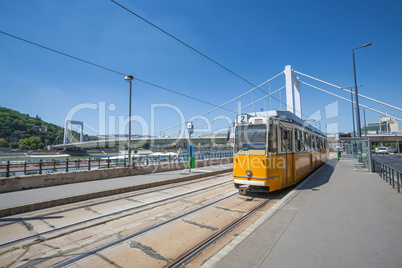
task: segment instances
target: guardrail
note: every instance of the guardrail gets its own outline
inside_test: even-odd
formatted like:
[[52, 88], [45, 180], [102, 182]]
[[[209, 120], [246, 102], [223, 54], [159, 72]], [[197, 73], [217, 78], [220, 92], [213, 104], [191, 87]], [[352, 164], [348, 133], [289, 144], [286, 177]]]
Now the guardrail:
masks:
[[[390, 184], [394, 189], [395, 187], [395, 183], [396, 181], [396, 186], [398, 190], [398, 193], [400, 193], [400, 187], [402, 176], [402, 175], [401, 171], [373, 159], [373, 172], [374, 172], [378, 173], [381, 178]], [[395, 178], [396, 176], [396, 180], [395, 182]]]
[[[5, 177], [10, 177], [10, 175], [23, 172], [23, 175], [34, 174], [43, 174], [43, 172], [53, 173], [54, 172], [66, 172], [80, 170], [89, 170], [101, 168], [127, 167], [128, 161], [128, 157], [124, 157], [123, 159], [115, 159], [108, 157], [107, 159], [95, 158], [69, 160], [67, 157], [66, 161], [60, 161], [56, 160], [50, 161], [44, 161], [41, 159], [36, 163], [28, 163], [26, 162], [18, 164], [11, 163], [8, 160], [5, 165], [0, 165], [0, 176], [5, 173]], [[161, 155], [157, 156], [145, 155], [142, 157], [133, 157], [133, 166], [145, 166], [153, 164], [185, 162], [188, 162], [189, 158], [189, 153], [183, 153], [178, 156], [170, 155]], [[233, 151], [221, 151], [223, 152], [218, 152], [198, 154], [193, 154], [194, 160], [203, 160], [233, 157]]]

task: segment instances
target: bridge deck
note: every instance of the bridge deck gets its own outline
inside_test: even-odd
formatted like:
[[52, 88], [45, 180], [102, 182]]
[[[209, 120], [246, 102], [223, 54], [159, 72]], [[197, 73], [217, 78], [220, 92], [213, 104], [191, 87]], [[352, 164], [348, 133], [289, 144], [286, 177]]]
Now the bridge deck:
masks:
[[402, 259], [402, 194], [385, 182], [375, 173], [353, 171], [353, 165], [351, 159], [342, 159], [338, 162], [334, 158], [287, 195], [286, 200], [278, 203], [277, 209], [273, 208], [260, 218], [259, 222], [247, 229], [206, 263], [203, 267], [361, 267], [401, 267]]

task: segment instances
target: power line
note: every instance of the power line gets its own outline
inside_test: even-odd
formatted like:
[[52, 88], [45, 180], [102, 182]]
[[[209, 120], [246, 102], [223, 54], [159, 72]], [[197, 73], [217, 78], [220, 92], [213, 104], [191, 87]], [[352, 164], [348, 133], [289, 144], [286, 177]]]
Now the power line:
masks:
[[[111, 0], [111, 1], [125, 10], [139, 18], [152, 26], [170, 37], [199, 54], [210, 61], [229, 72], [244, 81], [253, 86], [255, 86], [254, 84], [237, 74], [221, 64], [206, 55], [188, 44], [176, 37], [161, 28], [149, 21], [127, 8], [113, 0]], [[263, 91], [266, 95], [267, 93]]]
[[139, 79], [134, 78], [134, 80], [136, 80], [143, 83], [159, 88], [176, 94], [201, 102], [219, 108], [229, 111], [232, 111], [230, 110], [225, 108], [211, 103], [206, 101], [201, 100], [179, 92], [163, 87], [146, 81]]
[[[83, 62], [102, 69], [118, 74], [124, 76], [126, 76], [126, 74], [119, 72], [103, 66], [88, 61], [68, 54], [48, 47], [28, 40], [2, 31], [0, 31], [0, 33], [19, 40], [39, 47], [64, 56]], [[158, 85], [149, 82], [136, 78], [133, 79], [135, 80], [156, 87], [163, 90], [189, 98], [212, 106], [218, 107], [218, 105], [213, 104], [209, 102], [178, 92]], [[230, 111], [230, 110], [220, 107], [225, 110]]]
[[16, 36], [0, 31], [0, 33], [28, 43], [42, 48], [48, 50], [74, 59], [103, 69], [107, 70], [111, 72], [125, 76], [127, 76], [126, 75], [120, 72], [110, 69], [94, 63], [87, 61], [71, 55], [55, 50], [50, 48], [33, 42]]
[[[148, 20], [142, 17], [136, 13], [124, 6], [113, 0], [110, 0], [114, 3], [130, 13], [135, 16], [152, 26], [170, 37], [187, 47], [202, 56], [220, 67], [234, 75], [249, 84], [258, 89], [262, 92], [267, 95], [269, 95], [269, 93], [268, 93], [259, 87], [249, 81], [236, 73], [232, 71], [228, 68], [219, 63], [206, 55], [188, 44], [176, 37], [161, 28]], [[271, 96], [271, 98], [273, 98], [287, 107], [289, 107], [288, 105], [275, 97]]]

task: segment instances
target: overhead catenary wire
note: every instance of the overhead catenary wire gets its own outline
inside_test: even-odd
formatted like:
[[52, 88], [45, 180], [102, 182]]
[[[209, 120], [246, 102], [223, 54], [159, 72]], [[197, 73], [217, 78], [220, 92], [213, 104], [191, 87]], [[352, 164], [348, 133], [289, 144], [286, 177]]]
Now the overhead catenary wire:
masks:
[[[109, 71], [119, 75], [126, 76], [124, 73], [105, 67], [101, 65], [97, 64], [91, 62], [71, 55], [54, 49], [48, 47], [28, 40], [2, 31], [0, 31], [0, 33], [16, 39], [47, 50], [67, 57], [71, 58], [90, 65]], [[168, 88], [160, 86], [150, 82], [140, 79], [134, 77], [134, 80], [147, 84], [172, 93], [186, 97], [203, 103], [206, 104], [217, 107], [217, 105], [211, 103], [197, 98], [193, 97], [190, 96]], [[226, 110], [228, 109], [224, 108], [222, 108]]]
[[[124, 6], [117, 2], [113, 0], [110, 1], [112, 2], [128, 12], [142, 20], [170, 37], [175, 40], [207, 59], [222, 68], [240, 79], [256, 88], [262, 92], [267, 95], [269, 94], [258, 86], [236, 73], [231, 70], [223, 65], [219, 63], [215, 60], [206, 55], [178, 38], [174, 36], [165, 30], [146, 19]], [[282, 102], [274, 97], [271, 98], [273, 98], [281, 103], [283, 103]], [[289, 106], [288, 105], [284, 103], [285, 106]]]
[[[245, 93], [226, 103], [218, 106], [214, 104], [192, 97], [187, 95], [155, 84], [137, 78], [133, 78], [140, 82], [145, 83], [176, 94], [207, 104], [211, 105], [216, 107], [216, 108], [203, 114], [204, 115], [219, 108], [231, 111], [222, 107], [229, 103], [249, 93], [255, 91], [253, 90], [258, 89], [263, 92], [269, 96], [273, 94], [269, 94], [261, 89], [260, 87], [266, 83], [271, 81], [275, 78], [282, 74], [282, 72], [258, 86], [256, 86], [250, 82], [246, 80], [248, 83], [254, 86], [254, 88]], [[71, 55], [51, 48], [45, 46], [11, 34], [5, 33], [7, 32], [0, 31], [0, 33], [8, 36], [28, 43], [50, 51], [88, 64], [123, 76], [126, 76], [126, 74], [114, 70], [88, 61]], [[156, 131], [152, 134], [165, 130], [166, 129], [162, 130]], [[274, 97], [272, 97], [281, 103], [281, 101]], [[182, 124], [177, 124], [179, 125], [172, 126], [175, 127]], [[101, 132], [94, 130], [99, 133]], [[173, 127], [168, 128], [168, 129], [172, 128]], [[287, 104], [284, 105], [287, 106]]]
[[136, 13], [124, 6], [113, 0], [110, 0], [114, 3], [130, 13], [149, 24], [160, 31], [177, 41], [192, 50], [210, 61], [229, 72], [247, 83], [253, 86], [255, 86], [255, 85], [246, 79], [232, 71], [228, 68], [219, 63], [206, 55], [188, 44], [176, 37], [161, 28], [148, 20], [142, 17]]
[[[221, 119], [226, 117], [243, 109], [249, 107], [258, 102], [278, 92], [286, 87], [287, 86], [284, 86], [274, 91], [268, 95], [266, 95], [259, 99], [250, 103], [249, 104], [229, 113], [225, 115], [220, 116], [212, 120], [207, 123], [201, 124], [202, 125], [197, 125], [197, 127], [200, 127]], [[176, 132], [169, 135], [179, 134], [182, 132]], [[185, 122], [180, 124], [178, 125], [181, 125], [187, 123]]]
[[[285, 72], [280, 72], [280, 73], [262, 83], [258, 86], [256, 86], [248, 91], [238, 96], [215, 108], [197, 116], [192, 119], [194, 120], [212, 112], [236, 100], [237, 100], [242, 97], [257, 89], [259, 87], [271, 81], [279, 76]], [[170, 127], [160, 130], [154, 132], [149, 134], [150, 135], [152, 135], [158, 132], [165, 131], [172, 128], [186, 124], [189, 121], [185, 121]], [[267, 97], [271, 96], [274, 92], [267, 95], [265, 96]]]
[[[21, 41], [27, 42], [28, 43], [50, 51], [71, 58], [91, 65], [123, 76], [126, 76], [126, 74], [105, 67], [98, 64], [93, 63], [68, 54], [48, 47], [28, 40], [5, 32], [4, 31], [0, 31], [3, 34]], [[186, 97], [204, 103], [223, 109], [228, 110], [228, 109], [222, 107], [227, 104], [218, 106], [214, 104], [192, 97], [187, 95], [161, 86], [136, 78], [133, 79], [152, 86]], [[271, 95], [264, 91], [260, 88], [264, 83], [258, 86], [256, 86], [249, 82], [249, 83], [255, 87], [253, 89], [241, 95], [234, 99], [237, 99], [257, 89], [258, 89], [268, 95]], [[283, 73], [284, 72], [280, 72], [280, 73], [269, 80], [267, 82], [271, 81]], [[281, 103], [284, 103], [273, 96], [270, 96]], [[230, 103], [231, 101], [227, 102]], [[287, 106], [287, 104], [284, 105]]]

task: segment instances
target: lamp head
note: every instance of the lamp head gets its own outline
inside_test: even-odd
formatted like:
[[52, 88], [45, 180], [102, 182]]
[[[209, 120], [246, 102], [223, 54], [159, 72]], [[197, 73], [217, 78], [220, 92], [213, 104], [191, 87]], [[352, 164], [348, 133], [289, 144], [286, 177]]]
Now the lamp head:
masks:
[[368, 43], [368, 44], [363, 45], [363, 47], [367, 47], [372, 45], [372, 43]]
[[133, 80], [133, 76], [129, 75], [127, 76], [125, 76], [125, 80], [129, 82]]

